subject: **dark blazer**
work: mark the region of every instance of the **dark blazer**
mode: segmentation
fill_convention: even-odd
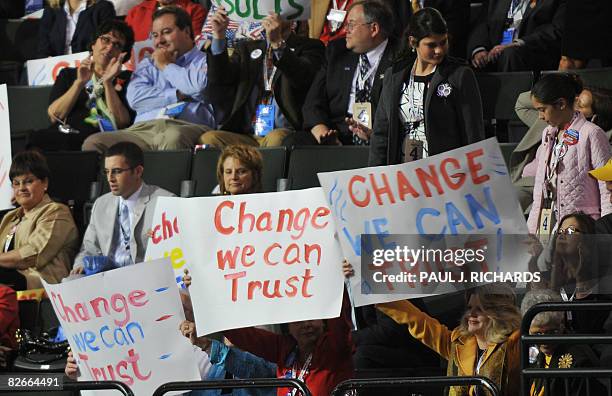
[[[425,131],[430,156],[473,143],[485,139],[481,100],[474,72],[462,62],[447,57],[437,68],[427,90],[424,106],[425,120]],[[386,71],[381,95],[374,122],[370,147],[369,166],[375,166],[401,163],[402,132],[400,122],[399,105],[404,85],[409,79],[409,74],[414,62],[414,56],[397,63]],[[438,95],[437,90],[441,84],[450,84],[451,92],[446,98]]]
[[[346,48],[346,42],[344,38],[330,42],[326,50],[325,61],[318,73],[309,91],[303,108],[304,120],[304,129],[309,132],[316,124],[326,124],[329,128],[338,130],[341,136],[352,135],[344,120],[347,115],[347,110],[350,98],[351,87],[355,71],[358,64],[359,55]],[[372,111],[375,112],[379,99],[385,70],[391,65],[396,54],[397,45],[395,41],[390,39],[384,52],[376,72],[371,92]]]
[[[42,58],[52,56],[59,56],[65,54],[65,43],[67,18],[64,9],[64,1],[59,8],[55,9],[46,6],[40,22],[38,52],[38,56]],[[76,53],[90,50],[91,41],[99,25],[104,21],[115,18],[116,14],[113,4],[106,0],[99,0],[92,5],[87,7],[79,16],[75,31],[71,42],[72,52]]]
[[[231,132],[247,134],[252,133],[252,120],[254,108],[250,109],[255,88],[263,92],[263,66],[266,42],[262,40],[253,41],[249,40],[238,43],[233,54],[229,58],[227,50],[215,56],[209,51],[207,55],[209,83],[207,89],[207,95],[215,110],[215,115],[219,122],[219,128]],[[305,96],[323,60],[324,52],[324,45],[318,40],[301,37],[291,34],[287,40],[286,47],[280,59],[272,61],[277,68],[273,81],[274,96],[279,108],[295,130],[301,130],[302,124],[301,110]],[[257,50],[261,51],[261,55],[254,59],[250,55]]]
[[[560,53],[562,32],[564,28],[564,20],[566,0],[538,0],[533,8],[527,7],[518,34],[518,38],[522,39],[531,50],[538,50],[548,53],[552,51]],[[475,26],[472,30],[468,42],[468,58],[471,58],[472,51],[479,47],[484,47],[488,50],[501,43],[508,11],[512,0],[486,0],[483,4],[482,11]]]

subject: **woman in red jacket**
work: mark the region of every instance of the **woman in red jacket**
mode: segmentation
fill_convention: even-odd
[[[292,378],[304,381],[313,396],[328,396],[338,383],[353,377],[351,329],[351,323],[350,302],[345,291],[341,315],[337,318],[326,320],[312,320],[287,323],[286,328],[288,334],[280,335],[265,330],[252,327],[224,331],[224,336],[237,347],[277,364],[277,378]],[[277,396],[285,396],[292,393],[288,388],[279,388]]]
[[[192,22],[192,35],[199,35],[206,16],[206,10],[199,4],[194,3],[189,0],[146,0],[141,3],[130,10],[127,15],[125,21],[131,27],[134,32],[134,37],[136,42],[143,41],[148,39],[151,31],[153,13],[160,7],[173,6],[177,6],[182,8],[190,15]]]

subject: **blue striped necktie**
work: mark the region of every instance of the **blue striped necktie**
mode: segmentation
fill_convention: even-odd
[[[116,255],[117,265],[121,267],[133,264],[132,263],[132,258],[130,252],[130,221],[129,208],[125,202],[121,202],[120,207],[119,215],[120,227],[120,238],[121,244],[118,248],[118,254]]]

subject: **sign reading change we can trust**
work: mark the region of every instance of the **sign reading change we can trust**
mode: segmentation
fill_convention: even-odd
[[[261,21],[271,12],[277,13],[286,20],[307,20],[310,16],[310,6],[311,0],[213,0],[214,4],[220,7],[224,7],[227,12],[230,19],[238,21]]]

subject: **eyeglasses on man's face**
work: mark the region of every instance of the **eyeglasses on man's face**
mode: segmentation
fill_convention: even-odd
[[[133,167],[129,167],[127,168],[120,168],[104,169],[104,175],[105,173],[106,177],[109,177],[109,175],[114,177],[121,174],[126,171],[134,169]]]
[[[346,30],[348,31],[352,31],[357,27],[365,25],[369,25],[373,23],[373,22],[358,23],[356,22],[351,21],[346,24]]]

